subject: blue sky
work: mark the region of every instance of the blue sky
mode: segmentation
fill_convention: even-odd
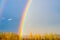
[[[0,0],[0,4],[1,4],[1,0]]]
[[[32,2],[29,8],[26,18],[24,25],[23,32],[24,35],[27,34],[31,33],[29,32],[36,33],[41,33],[42,34],[48,32],[46,33],[51,33],[51,32],[60,34],[60,30],[59,32],[60,28],[60,0],[32,0]],[[1,21],[0,24],[0,33],[1,31],[8,32],[17,32],[18,30],[19,22],[20,22],[23,10],[26,5],[27,0],[6,0],[5,5],[3,9],[3,11],[0,15],[1,15],[0,20]]]
[[[1,20],[0,25],[0,33],[1,31],[4,32],[17,32],[19,27],[19,24],[21,19],[22,13],[27,1],[25,0],[26,1],[22,0],[23,1],[19,0],[6,0],[4,8],[2,13],[1,14],[0,22]]]
[[[0,1],[0,7],[1,5],[1,0]]]

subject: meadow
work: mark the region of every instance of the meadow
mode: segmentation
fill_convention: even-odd
[[[18,34],[10,32],[0,32],[0,40],[60,40],[60,35],[54,34],[47,34],[47,33],[43,35],[39,34],[34,34],[34,36],[31,32],[29,35],[25,35],[25,36],[20,38]]]

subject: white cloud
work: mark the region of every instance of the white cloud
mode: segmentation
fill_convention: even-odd
[[[13,18],[9,18],[8,21],[11,21],[12,19]]]

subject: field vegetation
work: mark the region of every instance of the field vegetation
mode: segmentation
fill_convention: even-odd
[[[25,36],[20,38],[18,34],[10,32],[0,32],[0,40],[60,40],[60,35],[54,34],[47,34],[47,33],[43,35],[39,34],[34,34],[34,36],[31,32],[29,35],[25,35]]]

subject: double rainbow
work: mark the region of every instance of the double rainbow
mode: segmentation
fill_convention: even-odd
[[[33,0],[26,0],[28,1],[22,14],[23,14],[21,19],[18,31],[20,37],[22,37],[22,30],[24,26],[24,22],[28,11],[30,5],[32,1]],[[2,5],[0,5],[1,6],[3,7],[1,9],[3,9],[6,2],[6,0],[5,1],[3,0],[2,3]],[[1,13],[1,10],[0,11]]]
[[[30,5],[32,1],[33,0],[28,0],[28,1],[25,8],[23,12],[22,19],[21,19],[18,31],[19,36],[22,37],[22,30],[24,26],[24,22],[28,11]]]

